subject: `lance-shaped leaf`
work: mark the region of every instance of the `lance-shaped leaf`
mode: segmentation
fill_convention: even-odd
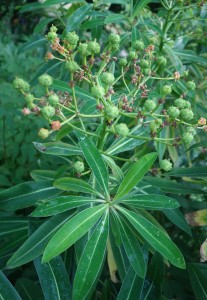
[[[116,195],[114,199],[120,198],[121,197],[129,193],[134,187],[143,177],[145,175],[156,159],[157,158],[157,154],[155,153],[151,153],[142,157],[139,161],[132,165],[132,166],[127,173],[120,185]]]
[[[57,255],[54,259],[47,263],[43,264],[41,264],[41,258],[39,257],[34,260],[35,267],[37,272],[42,289],[44,294],[45,300],[57,299],[58,300],[66,299],[70,300],[71,298],[71,289],[67,272],[64,264],[61,257]]]
[[[21,299],[17,292],[10,282],[1,270],[0,272],[0,299],[3,300],[10,300],[8,299],[15,300],[21,300]]]
[[[72,215],[70,215],[66,212],[61,214],[60,214],[51,218],[40,226],[26,241],[14,254],[8,262],[7,264],[7,268],[14,268],[24,264],[31,261],[42,254],[44,249],[51,238],[54,234],[68,219],[72,217]]]
[[[79,143],[81,148],[83,152],[83,154],[86,160],[93,172],[96,179],[100,186],[106,194],[107,196],[108,194],[108,171],[101,155],[96,147],[89,138],[85,137],[81,137]]]
[[[185,267],[185,262],[181,252],[180,251],[177,246],[173,243],[171,239],[163,233],[160,229],[143,217],[142,216],[135,213],[126,209],[119,207],[117,207],[124,215],[130,222],[139,233],[143,236],[145,240],[174,265],[180,268],[184,269]]]
[[[137,274],[139,276],[143,278],[144,278],[146,271],[146,267],[143,254],[140,245],[138,241],[131,231],[127,226],[123,220],[121,220],[119,215],[114,211],[114,213],[116,217],[116,221],[120,229],[121,237],[123,245],[131,265]]]
[[[44,252],[43,257],[43,262],[47,262],[67,249],[83,236],[98,220],[102,215],[108,206],[109,205],[103,204],[104,205],[99,205],[95,207],[89,208],[82,211],[66,223],[53,237],[48,244]]]
[[[54,197],[59,194],[61,193],[61,191],[54,187],[52,185],[51,181],[42,181],[34,182],[30,181],[32,182],[28,182],[17,185],[1,192],[0,193],[0,203],[1,209],[10,210],[15,210],[31,206],[35,204],[38,200],[43,200]]]
[[[207,298],[207,291],[206,278],[206,274],[201,269],[199,264],[188,264],[188,269],[190,277],[190,279],[195,296],[196,300],[206,300]]]
[[[186,221],[182,213],[179,209],[168,210],[164,209],[163,212],[169,220],[181,229],[191,236],[192,236],[191,230],[190,227]]]
[[[37,283],[29,279],[23,277],[23,278],[18,279],[15,284],[15,287],[21,298],[25,300],[44,300],[44,297],[41,289]]]
[[[53,199],[51,199],[48,203],[44,203],[36,208],[32,213],[30,216],[37,217],[44,217],[58,214],[65,211],[81,206],[86,205],[91,203],[95,203],[99,204],[101,202],[105,202],[104,200],[100,200],[87,197],[79,196],[63,196]]]
[[[56,142],[42,143],[33,142],[33,143],[37,150],[38,150],[42,153],[51,155],[60,156],[67,156],[80,155],[81,153],[81,151],[79,147],[75,146],[60,142]]]
[[[76,273],[74,281],[73,290],[73,300],[83,299],[89,294],[91,294],[96,285],[104,259],[106,250],[106,246],[108,235],[109,226],[108,223],[109,218],[108,217],[108,210],[100,220],[88,242],[80,259]]]
[[[95,194],[103,198],[103,195],[102,195],[97,191],[92,188],[88,183],[82,180],[74,178],[65,177],[57,179],[54,183],[54,187],[66,191],[71,191],[84,193]]]
[[[151,194],[146,194],[142,195],[133,195],[128,197],[126,194],[124,197],[125,199],[120,200],[120,202],[126,205],[132,206],[134,207],[147,209],[154,210],[171,209],[178,208],[180,205],[178,201],[176,200],[163,195]]]

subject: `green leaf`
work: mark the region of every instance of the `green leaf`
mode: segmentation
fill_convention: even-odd
[[[96,147],[89,138],[85,137],[81,138],[80,139],[79,144],[82,150],[84,156],[88,164],[92,170],[96,179],[100,186],[102,188],[106,195],[108,195],[108,171],[105,164],[103,159],[100,153]]]
[[[112,158],[105,155],[102,155],[103,158],[110,168],[113,174],[116,178],[118,181],[122,181],[124,176],[123,171],[121,169],[115,162]]]
[[[66,212],[53,217],[48,220],[39,227],[26,241],[14,254],[10,259],[7,264],[7,268],[11,269],[22,265],[31,261],[42,254],[48,242],[58,229],[62,227],[68,219],[72,217],[73,216],[67,213],[69,212]]]
[[[41,153],[58,156],[66,156],[81,155],[82,152],[81,151],[79,147],[64,143],[60,142],[56,142],[42,143],[33,142],[33,143],[37,150],[41,152]]]
[[[41,262],[41,258],[39,257],[34,260],[35,267],[37,272],[42,289],[44,294],[45,300],[50,300],[52,299],[57,300],[61,300],[65,299],[70,300],[71,298],[71,289],[67,272],[64,264],[61,257],[57,255],[54,259],[47,263],[42,264]]]
[[[128,23],[128,21],[127,17],[122,14],[117,14],[117,13],[115,14],[111,14],[105,18],[104,23],[104,24],[115,23]]]
[[[118,295],[117,300],[133,300],[137,299],[137,300],[141,299],[142,292],[144,284],[144,278],[138,277],[131,265],[122,283],[122,285]]]
[[[186,221],[186,220],[183,215],[179,209],[167,210],[164,209],[163,212],[169,220],[181,229],[191,236],[192,236],[191,230],[190,227]]]
[[[92,188],[88,183],[82,180],[74,178],[64,177],[59,179],[58,179],[54,182],[53,186],[61,190],[67,191],[71,191],[84,193],[91,194],[95,194],[102,198],[103,198],[103,195],[102,195],[97,191]]]
[[[30,172],[30,176],[36,181],[50,180],[54,181],[55,178],[57,174],[56,171],[48,170],[34,170]]]
[[[91,4],[85,4],[80,7],[68,18],[66,28],[66,32],[72,31],[79,27],[80,25],[87,15],[87,14],[91,9],[93,5]]]
[[[146,267],[143,254],[140,245],[138,241],[131,231],[124,222],[120,218],[118,214],[114,211],[114,213],[116,216],[116,220],[120,229],[121,236],[122,242],[129,260],[131,265],[139,277],[143,278],[145,277],[146,270]]]
[[[151,2],[151,0],[144,0],[140,1],[137,1],[137,2],[133,9],[133,17],[137,17],[140,12],[147,4]]]
[[[200,189],[198,189],[194,187],[192,187],[192,185],[181,183],[183,184],[170,180],[169,180],[162,178],[146,176],[144,179],[144,182],[146,182],[153,186],[154,186],[161,189],[162,191],[166,193],[179,194],[201,194],[206,193]]]
[[[84,252],[83,252],[79,262],[74,281],[73,290],[73,300],[85,299],[86,296],[92,292],[96,285],[104,259],[106,250],[106,242],[107,244],[109,225],[108,226],[109,221],[108,212],[106,212],[99,222],[85,247]]]
[[[37,34],[44,30],[45,30],[45,29],[48,24],[54,22],[52,21],[56,19],[53,18],[43,18],[45,19],[40,19],[40,20],[36,26],[35,27],[33,31],[33,34]]]
[[[98,220],[107,208],[107,205],[99,205],[95,207],[89,208],[82,211],[66,223],[53,237],[48,244],[44,252],[43,257],[43,262],[46,262],[50,260],[67,249],[83,236]]]
[[[63,196],[53,199],[46,203],[44,203],[36,208],[30,215],[30,216],[35,217],[45,217],[55,215],[68,210],[85,205],[94,203],[99,204],[101,203],[99,202],[104,202],[104,200],[99,200],[91,198],[87,198],[82,196]]]
[[[17,185],[1,192],[0,193],[0,204],[2,209],[9,210],[15,210],[31,206],[35,204],[38,200],[43,200],[51,198],[61,193],[61,191],[53,187],[51,181],[42,181],[34,182],[30,181],[32,182],[28,182]]]
[[[155,153],[151,153],[144,156],[140,159],[134,164],[132,166],[127,173],[120,185],[116,195],[114,199],[120,198],[130,192],[134,187],[143,177],[147,172],[149,169],[153,164],[157,157],[157,154]]]
[[[31,41],[24,43],[20,48],[19,46],[18,52],[19,54],[29,50],[35,48],[37,49],[40,45],[41,46],[45,45],[47,41],[46,38],[43,38],[38,36],[36,37]]]
[[[207,168],[205,167],[193,167],[189,168],[173,168],[173,170],[172,171],[167,173],[166,175],[168,176],[185,177],[200,178],[207,177]]]
[[[97,27],[98,26],[103,26],[104,24],[104,18],[99,18],[93,17],[92,19],[85,22],[81,25],[81,30],[85,30]]]
[[[207,298],[207,291],[206,278],[206,274],[203,273],[201,267],[200,269],[199,264],[188,264],[188,269],[190,277],[190,279],[195,296],[196,300],[206,300]]]
[[[6,277],[2,271],[0,271],[0,299],[3,300],[21,300],[21,299],[17,292],[10,282]]]
[[[145,240],[174,265],[182,269],[186,268],[185,267],[185,262],[183,257],[182,254],[178,248],[172,241],[169,237],[164,234],[161,230],[146,219],[142,217],[142,216],[135,213],[126,209],[119,207],[117,207],[126,217],[139,233],[143,236]]]
[[[153,194],[146,194],[142,195],[128,195],[130,196],[125,195],[121,200],[120,198],[120,203],[126,204],[127,205],[136,207],[141,208],[153,210],[172,209],[179,207],[180,205],[178,201],[172,198],[166,197],[168,196]],[[118,198],[117,201],[118,202],[119,202]]]
[[[182,49],[182,51],[179,51],[173,50],[175,55],[176,55],[180,58],[182,59],[183,63],[188,64],[188,63],[190,64],[195,63],[205,65],[207,64],[207,59],[201,56],[196,55],[196,54],[194,51],[190,50],[186,50]]]
[[[57,4],[66,3],[76,3],[85,2],[85,0],[54,0],[47,0],[42,3],[30,3],[23,6],[20,10],[21,13],[28,12],[36,10],[40,10],[47,7]]]
[[[38,285],[38,284],[29,279],[25,278],[21,278],[17,280],[15,284],[15,287],[22,299],[27,300],[44,300],[44,297],[42,291]]]

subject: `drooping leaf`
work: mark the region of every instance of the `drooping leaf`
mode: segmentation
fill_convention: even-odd
[[[99,205],[95,207],[89,208],[82,211],[75,216],[64,225],[53,237],[48,244],[44,252],[43,257],[43,262],[46,262],[50,260],[67,249],[83,236],[98,220],[107,208],[107,205],[103,204],[104,205]]]
[[[31,261],[42,254],[48,242],[58,229],[62,227],[68,219],[72,217],[73,216],[67,213],[69,212],[65,212],[65,213],[60,214],[51,218],[41,225],[25,242],[14,254],[8,262],[7,264],[7,268],[14,268],[24,264]]]
[[[66,156],[81,155],[81,151],[80,148],[72,145],[60,142],[59,142],[39,143],[35,142],[33,143],[37,150],[41,152],[41,153],[58,156]]]
[[[21,299],[17,292],[10,282],[1,270],[0,273],[0,296],[1,300],[21,300]]]
[[[73,290],[73,299],[76,300],[82,299],[92,292],[96,285],[98,279],[105,255],[106,250],[106,246],[108,235],[108,224],[109,220],[108,213],[107,211],[101,219],[96,227],[85,248],[80,259],[76,273],[74,281]]]
[[[67,191],[71,191],[84,193],[91,194],[95,194],[100,197],[103,198],[103,195],[102,195],[97,191],[92,188],[88,183],[82,180],[74,178],[65,177],[63,178],[57,179],[54,183],[54,187],[55,187],[61,190]]]
[[[140,159],[134,164],[132,166],[127,173],[120,185],[116,195],[115,195],[114,199],[120,198],[130,192],[134,187],[143,177],[145,175],[156,159],[157,158],[157,154],[155,153],[151,153],[144,156]]]
[[[171,262],[171,263],[179,268],[184,269],[185,267],[185,262],[183,257],[182,254],[178,248],[167,235],[164,234],[161,230],[146,219],[142,217],[142,216],[135,213],[126,209],[119,207],[118,208],[136,229],[144,238],[147,242],[151,245],[160,253]]]
[[[106,195],[108,195],[108,171],[105,164],[103,159],[100,153],[96,147],[91,141],[88,137],[84,137],[80,139],[79,144],[82,150],[84,156],[88,164],[92,170],[96,179],[100,186],[102,188]]]
[[[146,194],[142,195],[126,195],[119,201],[122,203],[130,206],[147,209],[156,210],[169,209],[173,209],[179,207],[180,205],[178,201],[172,198],[166,197],[168,196],[153,194]]]
[[[0,205],[2,209],[9,210],[15,210],[27,207],[34,205],[37,201],[48,199],[56,196],[61,193],[61,191],[52,186],[52,185],[51,181],[41,181],[35,182],[30,181],[32,182],[28,182],[17,185],[1,192],[0,193]]]
[[[116,212],[114,212],[118,225],[120,228],[120,232],[122,240],[122,242],[131,265],[135,271],[137,275],[143,278],[145,277],[146,269],[144,258],[139,242],[124,222]]]
[[[101,202],[106,202],[103,200],[99,200],[87,197],[79,196],[63,196],[56,198],[52,199],[48,202],[40,205],[30,214],[33,217],[45,217],[55,215],[60,213],[71,209],[89,204],[95,203],[98,204]]]
[[[181,229],[191,236],[192,236],[191,230],[189,225],[187,223],[183,215],[179,209],[168,210],[164,209],[163,211],[167,218],[173,223]]]
[[[66,299],[70,300],[71,298],[71,289],[67,272],[64,264],[61,257],[59,256],[58,256],[54,258],[49,262],[42,264],[41,261],[41,257],[36,258],[34,261],[35,266],[39,279],[44,294],[45,300],[52,300],[50,299],[59,300]]]

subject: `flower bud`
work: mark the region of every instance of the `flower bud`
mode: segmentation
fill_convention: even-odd
[[[186,128],[186,132],[187,132],[194,136],[195,134],[196,136],[196,131],[194,127],[189,126],[189,127]]]
[[[130,51],[128,55],[128,58],[131,60],[137,59],[137,53],[134,51]]]
[[[163,170],[168,172],[171,171],[172,167],[172,163],[167,159],[163,159],[165,160],[161,160],[160,163],[160,168]]]
[[[184,143],[189,144],[193,141],[194,137],[191,133],[187,132],[185,132],[182,137],[182,139]]]
[[[92,41],[88,43],[88,51],[92,53],[92,54],[96,54],[100,52],[100,46],[97,42],[93,41]]]
[[[91,54],[91,53],[88,49],[88,44],[87,43],[83,43],[79,45],[78,50],[80,53],[81,54],[84,56],[92,55]]]
[[[29,108],[24,107],[22,110],[22,114],[25,115],[25,116],[30,114],[31,112]]]
[[[58,36],[56,32],[50,32],[52,31],[48,32],[49,33],[45,36],[50,43],[54,43],[55,39],[57,39]]]
[[[51,125],[53,131],[54,130],[55,132],[55,130],[59,130],[61,128],[61,124],[59,120],[55,121],[53,121]]]
[[[51,94],[48,99],[49,104],[52,106],[56,107],[59,103],[59,98],[57,94]]]
[[[196,89],[196,85],[194,81],[188,81],[186,84],[186,88],[187,86],[188,90],[193,91]]]
[[[179,98],[175,100],[174,103],[179,109],[190,108],[191,106],[190,102],[181,98]]]
[[[26,94],[25,97],[26,102],[31,103],[33,102],[35,98],[34,95],[30,94]]]
[[[99,98],[100,98],[104,97],[105,93],[105,91],[103,87],[99,86],[94,86],[91,88],[91,92],[94,97]]]
[[[115,80],[114,76],[113,74],[108,72],[103,72],[105,73],[102,73],[101,77],[101,81],[107,85],[112,85]]]
[[[76,161],[74,164],[74,166],[73,166],[76,173],[80,173],[84,172],[85,166],[84,168],[84,163],[80,161]]]
[[[119,60],[119,64],[121,67],[125,67],[127,64],[127,59],[125,58],[120,58]]]
[[[73,46],[73,48],[76,46],[79,40],[79,36],[74,32],[69,32],[67,33],[65,38],[68,43],[72,46]]]
[[[194,118],[194,114],[192,110],[185,108],[187,109],[181,109],[180,114],[180,118],[181,116],[182,120],[187,121],[189,121],[193,119]]]
[[[45,139],[49,136],[49,132],[48,129],[42,128],[41,128],[38,133],[38,136],[43,139]]]
[[[38,78],[39,83],[44,86],[47,87],[51,86],[53,83],[53,79],[50,75],[44,74],[42,75]]]
[[[65,64],[65,69],[69,71],[71,73],[75,73],[78,69],[79,68],[78,64],[74,61],[70,61]]]
[[[143,42],[140,40],[138,40],[134,42],[133,45],[134,49],[138,51],[140,51],[144,50],[145,46]]]
[[[156,58],[158,59],[156,60],[158,64],[158,65],[162,66],[166,66],[167,64],[167,60],[164,56],[160,56]]]
[[[170,106],[167,110],[167,115],[168,113],[169,117],[174,118],[178,118],[180,113],[180,112],[178,108],[174,106]]]
[[[112,34],[109,35],[108,42],[112,44],[119,44],[120,42],[120,36],[117,34],[112,33]]]
[[[117,118],[119,114],[119,110],[116,106],[112,105],[107,105],[109,106],[106,106],[104,110],[106,118],[109,119],[113,119]]]
[[[165,95],[164,96],[168,95],[172,93],[172,90],[171,85],[166,85],[162,87],[161,88],[161,94]]]
[[[145,101],[144,106],[145,110],[149,112],[152,112],[156,107],[156,103],[152,100],[149,99]]]
[[[198,125],[206,125],[206,118],[201,117],[198,121]]]
[[[41,113],[44,118],[49,119],[55,115],[55,109],[51,106],[46,106],[42,108],[41,109]]]
[[[152,132],[157,132],[157,131],[160,127],[161,123],[162,125],[162,120],[161,119],[158,119],[150,121],[150,128]]]
[[[29,82],[28,84],[25,80],[21,79],[23,78],[18,78],[18,77],[14,79],[13,84],[14,88],[18,89],[19,90],[24,92],[28,92],[30,88]]]
[[[115,133],[119,136],[125,136],[129,134],[129,129],[125,123],[122,123],[115,125]]]

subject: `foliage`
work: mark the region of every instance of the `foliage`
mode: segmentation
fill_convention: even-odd
[[[182,1],[160,1],[154,6],[154,1],[93,1],[92,5],[85,1],[48,1],[23,5],[19,12],[37,13],[42,16],[34,31],[40,34],[49,23],[50,25],[44,35],[25,43],[21,49],[25,53],[45,44],[48,50],[45,56],[47,62],[35,71],[29,84],[25,79],[24,72],[14,79],[13,85],[25,98],[24,115],[32,119],[44,118],[45,125],[38,129],[38,136],[46,141],[33,143],[39,153],[46,157],[51,157],[54,162],[51,167],[31,171],[32,181],[25,182],[0,192],[2,237],[0,255],[1,268],[6,270],[0,275],[1,298],[26,299],[25,291],[34,299],[157,299],[206,299],[205,264],[198,263],[201,243],[201,262],[206,261],[206,235],[205,227],[195,230],[189,226],[206,226],[206,204],[204,198],[206,191],[206,170],[204,158],[206,126],[206,105],[201,101],[205,95],[205,83],[200,83],[206,73],[205,41],[199,44],[197,39],[205,30],[206,5],[202,3],[186,3]],[[14,283],[16,291],[5,276]],[[194,34],[194,26],[200,28]],[[16,282],[16,274],[21,274]]]

